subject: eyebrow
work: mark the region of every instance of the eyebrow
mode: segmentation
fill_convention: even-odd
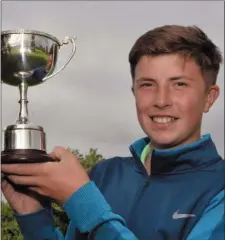
[[[178,76],[170,77],[169,79],[170,81],[174,81],[184,79],[193,81],[194,79],[190,77],[184,75],[180,75]],[[157,79],[146,77],[141,77],[137,79],[136,82],[143,81],[157,81]]]
[[[194,79],[190,77],[183,75],[179,75],[181,76],[175,76],[170,78],[171,82],[172,81],[183,79],[189,80],[193,81]]]

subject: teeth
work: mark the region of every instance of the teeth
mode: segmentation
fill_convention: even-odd
[[[152,120],[157,123],[169,123],[175,120],[175,118],[167,117],[153,117]]]

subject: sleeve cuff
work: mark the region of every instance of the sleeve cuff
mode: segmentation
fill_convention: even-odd
[[[44,238],[45,239],[53,239],[53,236],[55,236],[54,219],[50,210],[45,208],[42,209],[36,212],[29,214],[18,214],[14,213],[14,215],[20,228],[21,232],[25,239],[39,240]]]
[[[111,208],[104,198],[94,182],[89,182],[82,187],[77,191],[67,200],[63,206],[68,216],[73,224],[77,228],[82,232],[91,232],[99,226],[103,224],[112,220],[116,220],[124,224],[124,220],[120,216],[113,213]]]

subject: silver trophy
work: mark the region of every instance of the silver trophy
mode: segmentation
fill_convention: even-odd
[[[66,37],[61,43],[58,39],[51,35],[43,32],[30,30],[14,30],[10,31],[3,31],[1,34],[1,78],[2,82],[19,88],[20,98],[19,102],[20,106],[19,115],[15,124],[9,125],[4,129],[3,140],[4,147],[1,156],[2,163],[19,163],[38,162],[53,161],[46,153],[46,136],[43,128],[30,122],[28,115],[28,102],[27,95],[28,87],[33,87],[44,82],[58,73],[63,70],[73,57],[76,50],[75,37]],[[58,57],[59,50],[64,44],[72,43],[72,52],[66,64],[57,70],[55,70]]]

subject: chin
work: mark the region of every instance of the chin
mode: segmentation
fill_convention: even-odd
[[[178,142],[176,138],[171,136],[172,135],[168,136],[158,136],[161,134],[159,134],[155,136],[151,134],[147,135],[149,136],[153,145],[156,149],[168,149],[177,147],[177,142]]]
[[[177,147],[177,145],[171,142],[164,142],[166,141],[162,142],[163,141],[159,142],[153,142],[153,146],[154,145],[156,149],[163,149],[161,150],[166,149],[171,149]]]

